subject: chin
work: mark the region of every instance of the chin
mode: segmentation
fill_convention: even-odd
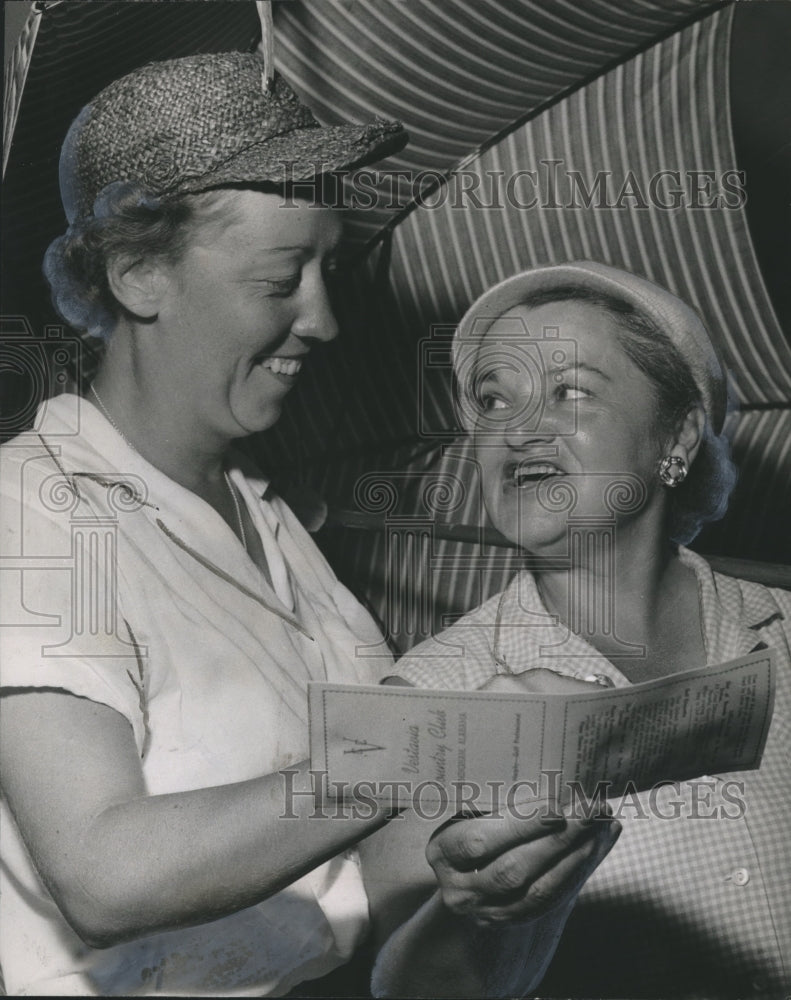
[[[271,429],[279,420],[282,414],[282,406],[278,404],[276,405],[271,405],[252,413],[235,415],[236,422],[244,429],[247,435],[257,434]]]
[[[548,515],[543,512],[533,516],[526,514],[520,519],[522,523],[515,523],[513,517],[498,519],[496,516],[492,517],[492,522],[499,532],[510,542],[529,552],[537,554],[550,554],[559,550],[565,555],[568,548],[567,518],[562,515]]]
[[[267,414],[263,416],[259,423],[258,430],[259,432],[268,430],[277,424],[282,414],[282,410],[278,407],[277,412]]]

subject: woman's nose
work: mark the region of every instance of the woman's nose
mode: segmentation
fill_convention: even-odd
[[[558,433],[557,422],[553,413],[549,412],[542,400],[538,405],[534,404],[525,406],[509,420],[504,429],[503,439],[510,448],[520,448],[535,442],[542,443],[553,440]]]
[[[326,284],[323,276],[316,276],[304,289],[301,298],[299,313],[292,327],[294,333],[301,338],[325,342],[329,342],[337,337],[339,330]]]
[[[505,429],[504,440],[507,446],[514,449],[520,449],[534,443],[544,443],[552,441],[555,436],[546,426],[536,427],[532,429],[526,426],[514,425],[510,425]]]

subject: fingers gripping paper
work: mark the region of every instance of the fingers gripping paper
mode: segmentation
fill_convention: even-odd
[[[442,691],[404,687],[358,686],[312,683],[309,688],[311,763],[314,770],[327,773],[329,795],[375,796],[408,804],[419,790],[422,802],[460,797],[485,808],[516,787],[540,789],[547,775],[554,775],[555,788],[575,783],[587,794],[617,795],[646,789],[658,783],[759,767],[771,717],[774,698],[774,669],[770,650],[761,650],[729,663],[688,671],[643,684],[571,695],[517,694]]]

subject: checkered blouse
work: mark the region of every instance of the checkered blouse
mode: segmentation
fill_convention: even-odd
[[[791,998],[791,593],[713,573],[704,559],[682,548],[681,557],[697,574],[707,660],[710,665],[741,656],[764,644],[777,650],[778,677],[775,710],[760,770],[705,777],[663,789],[650,804],[648,792],[610,802],[624,829],[615,848],[585,886],[540,991],[542,996],[629,998]],[[544,667],[578,678],[604,673],[617,687],[630,684],[616,666],[546,612],[531,574],[523,571],[507,588],[439,635],[412,650],[399,661],[398,673],[416,686],[475,690],[495,674]],[[447,647],[450,640],[464,651]]]

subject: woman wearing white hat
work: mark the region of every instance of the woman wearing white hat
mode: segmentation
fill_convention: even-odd
[[[462,420],[472,436],[487,511],[498,530],[525,551],[528,567],[504,591],[398,661],[398,675],[413,685],[461,690],[573,692],[594,683],[621,687],[707,664],[722,663],[766,646],[776,650],[778,677],[774,714],[760,770],[685,782],[610,805],[624,826],[618,845],[584,887],[541,991],[546,996],[648,997],[776,997],[789,993],[791,841],[787,835],[791,820],[791,594],[713,573],[705,560],[684,547],[704,523],[722,517],[736,477],[722,432],[726,409],[726,378],[717,353],[698,315],[671,292],[623,270],[586,260],[537,268],[508,278],[476,300],[460,323],[453,351]],[[462,643],[464,656],[447,654]]]
[[[2,630],[3,706],[2,964],[10,993],[60,995],[280,995],[347,962],[365,938],[369,913],[354,844],[387,822],[384,806],[355,817],[342,803],[340,821],[317,818],[307,756],[307,684],[311,679],[374,683],[381,668],[356,652],[382,640],[373,621],[336,579],[298,520],[233,446],[234,440],[271,427],[313,346],[337,335],[325,284],[341,235],[335,211],[300,198],[298,184],[319,176],[392,153],[407,139],[397,122],[321,127],[281,79],[264,80],[259,57],[232,52],[149,65],[112,84],[82,111],[67,136],[61,159],[61,188],[70,230],[49,249],[46,268],[58,309],[72,326],[108,337],[106,355],[86,400],[65,394],[47,402],[34,431],[3,447],[3,542],[21,560],[4,595],[12,605]],[[464,964],[444,962],[431,928],[447,931],[449,955],[471,928],[442,901],[452,867],[439,875],[439,904],[410,957],[432,951],[436,967],[419,966],[420,991],[453,990]],[[542,866],[569,846],[553,829],[526,825],[509,836],[525,843],[524,882],[531,881],[531,841],[539,841]],[[573,837],[580,879],[604,856],[610,840],[582,828]],[[399,993],[399,956],[393,954],[379,989]],[[502,851],[489,827],[481,833],[495,854]]]

